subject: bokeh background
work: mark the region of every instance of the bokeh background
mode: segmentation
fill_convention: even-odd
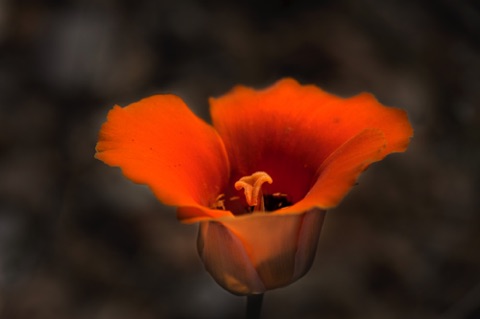
[[[98,130],[112,104],[124,105],[154,93],[178,93],[197,114],[209,121],[207,97],[221,95],[238,83],[262,89],[283,76],[291,76],[303,83],[314,83],[331,92],[346,97],[364,91],[373,92],[382,103],[407,109],[416,134],[406,154],[395,154],[372,166],[341,205],[327,216],[314,265],[305,277],[288,287],[269,292],[264,299],[263,318],[444,318],[480,319],[480,2],[444,0],[234,1],[213,0],[201,1],[108,0],[16,1],[0,0],[0,319],[74,319],[243,318],[245,300],[222,290],[205,272],[195,250],[196,226],[177,223],[174,209],[160,205],[145,186],[135,185],[122,177],[120,171],[93,159]]]

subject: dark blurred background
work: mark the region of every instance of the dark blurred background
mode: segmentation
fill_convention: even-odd
[[[395,154],[372,166],[341,205],[327,216],[312,271],[291,286],[266,293],[263,318],[444,318],[480,318],[480,8],[479,2],[446,0],[428,1],[375,0],[303,1],[193,1],[115,0],[19,1],[0,0],[0,319],[73,319],[243,318],[244,300],[222,290],[205,271],[196,253],[196,225],[182,225],[176,220],[174,209],[160,205],[146,187],[131,184],[118,171],[92,158],[98,130],[112,104],[124,105],[154,93],[174,93],[180,95],[196,113],[208,120],[208,96],[220,96],[237,83],[262,88],[287,75],[306,83],[314,83],[331,92],[346,97],[364,91],[373,92],[382,103],[407,109],[416,134],[406,154]]]

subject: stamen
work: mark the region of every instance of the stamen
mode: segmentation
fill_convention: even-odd
[[[240,178],[234,185],[236,190],[244,189],[246,200],[249,206],[253,207],[253,212],[264,212],[265,210],[263,195],[261,188],[265,182],[272,184],[273,180],[266,172],[256,172],[254,174]]]
[[[224,194],[220,194],[216,199],[214,203],[211,207],[211,208],[221,210],[226,210],[225,205],[225,196]]]

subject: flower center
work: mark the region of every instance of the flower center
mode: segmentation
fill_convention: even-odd
[[[265,212],[265,207],[264,198],[262,190],[262,185],[266,182],[272,185],[273,179],[265,172],[257,172],[249,176],[245,176],[239,179],[234,185],[235,189],[239,190],[243,189],[247,203],[253,210],[253,212]]]
[[[272,184],[273,180],[266,172],[259,171],[249,176],[244,176],[234,183],[234,188],[238,191],[243,189],[245,196],[245,200],[242,200],[233,189],[228,192],[218,195],[214,202],[210,207],[213,209],[224,210],[229,210],[235,215],[241,215],[256,212],[272,212],[287,206],[291,206],[293,203],[287,194],[280,192],[271,193],[264,194],[261,187],[266,183]]]

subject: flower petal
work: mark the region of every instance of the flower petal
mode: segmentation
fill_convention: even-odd
[[[245,247],[238,237],[221,223],[213,221],[211,222],[200,222],[198,241],[198,248],[199,254],[207,270],[221,287],[233,293],[241,295],[264,292],[266,289],[246,252]]]
[[[327,157],[346,142],[367,128],[377,129],[383,133],[386,147],[381,150],[384,157],[387,153],[404,151],[412,134],[412,129],[403,110],[385,107],[376,101],[374,97],[368,94],[362,94],[353,98],[345,99],[329,94],[312,85],[302,86],[292,79],[283,79],[271,87],[260,91],[240,86],[236,87],[229,93],[219,98],[210,100],[213,123],[223,140],[229,157],[232,169],[231,182],[257,171],[265,171],[273,178],[273,184],[264,186],[264,193],[280,192],[288,194],[292,202],[300,201],[316,181],[318,169]]]
[[[308,271],[315,255],[318,239],[325,214],[325,212],[317,209],[313,209],[300,214],[286,215],[263,213],[256,213],[239,217],[226,219],[219,221],[241,240],[250,259],[267,290],[273,289],[287,285],[298,279]]]
[[[102,126],[96,148],[96,157],[109,165],[121,167],[125,176],[137,183],[147,184],[161,201],[169,205],[184,206],[189,213],[185,217],[192,218],[231,216],[231,212],[209,209],[228,181],[229,166],[223,143],[214,129],[193,114],[179,97],[172,95],[156,95],[122,108],[116,105],[108,114],[107,122]]]
[[[342,199],[355,183],[358,177],[371,163],[381,160],[385,155],[386,141],[383,132],[377,129],[368,129],[363,131],[345,143],[334,152],[324,161],[319,169],[317,180],[305,198],[293,205],[277,211],[278,214],[284,214],[297,212],[301,212],[312,207],[317,207],[324,209],[335,207]]]
[[[305,214],[299,233],[297,245],[298,249],[295,258],[295,271],[293,275],[293,281],[297,280],[307,273],[313,262],[316,253],[318,241],[325,217],[325,211],[319,210],[318,208],[314,208]]]

